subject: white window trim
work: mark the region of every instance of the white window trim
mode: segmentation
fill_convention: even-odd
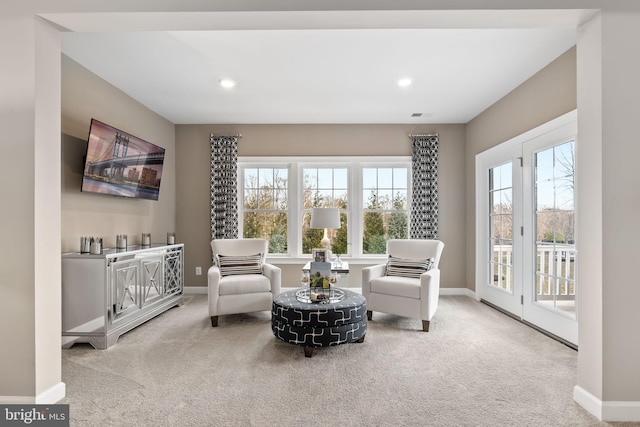
[[[302,171],[305,167],[324,167],[331,168],[346,167],[348,171],[349,187],[348,191],[349,203],[348,215],[349,219],[349,242],[351,242],[351,255],[344,260],[357,264],[366,264],[380,261],[386,258],[386,254],[376,255],[362,255],[362,217],[363,205],[361,189],[361,172],[363,167],[408,167],[408,174],[407,211],[410,212],[411,200],[411,156],[340,156],[270,157],[238,156],[238,197],[239,235],[243,234],[243,217],[242,200],[244,184],[244,174],[239,172],[246,168],[288,168],[288,200],[289,204],[288,227],[288,254],[268,254],[269,261],[283,264],[305,262],[310,259],[310,255],[301,254],[302,228],[300,224],[301,219],[299,214],[302,210],[302,201],[299,196],[303,180]]]

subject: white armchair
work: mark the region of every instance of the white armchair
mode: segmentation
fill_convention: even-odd
[[[214,263],[208,270],[208,301],[212,327],[216,327],[218,323],[218,316],[224,315],[271,310],[273,297],[281,292],[281,269],[273,265],[262,262],[268,251],[268,242],[264,239],[217,239],[211,241]]]
[[[372,320],[372,312],[377,311],[407,317],[421,319],[423,331],[428,332],[430,322],[437,309],[439,296],[440,278],[439,262],[445,244],[438,240],[391,239],[387,243],[387,255],[405,260],[428,260],[433,257],[433,263],[429,271],[414,273],[392,272],[399,275],[387,275],[388,263],[362,268],[362,294],[366,299],[368,320]]]

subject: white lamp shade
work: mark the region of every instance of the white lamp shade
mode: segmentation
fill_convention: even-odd
[[[340,220],[339,209],[335,208],[313,208],[312,211],[310,224],[310,228],[315,229],[335,229],[340,228]]]

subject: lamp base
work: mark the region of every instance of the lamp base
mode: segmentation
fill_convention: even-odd
[[[330,247],[330,240],[328,236],[327,230],[325,227],[324,231],[324,235],[320,243],[325,249],[329,249]]]

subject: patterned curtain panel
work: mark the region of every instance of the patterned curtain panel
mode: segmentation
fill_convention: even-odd
[[[211,152],[211,232],[211,239],[238,238],[237,186],[237,136],[216,136],[212,135],[210,140]]]
[[[410,239],[438,239],[438,188],[437,184],[438,172],[438,136],[434,135],[412,136],[412,199],[410,217]]]

